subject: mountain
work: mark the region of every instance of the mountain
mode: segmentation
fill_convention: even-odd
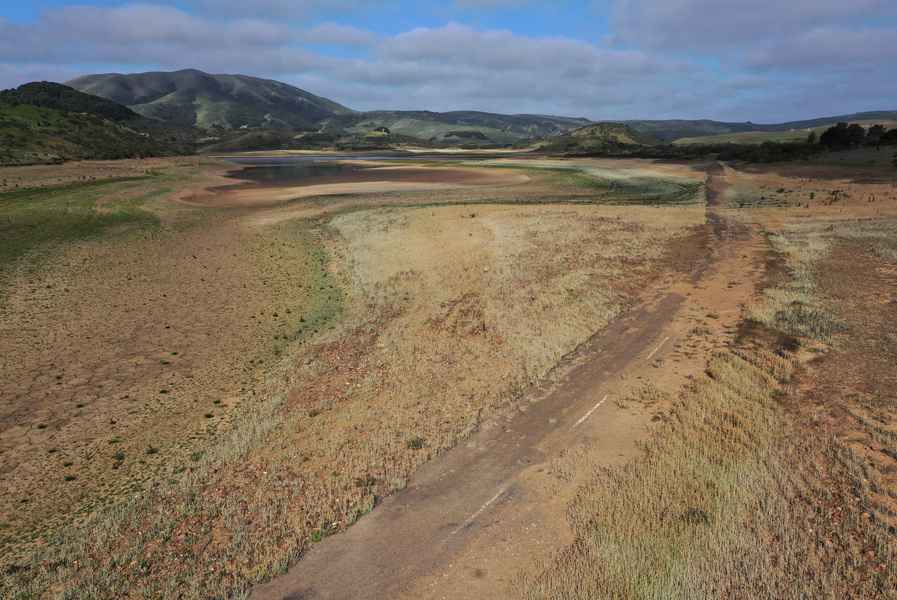
[[[589,123],[587,119],[532,115],[502,115],[472,111],[439,113],[427,111],[385,111],[357,112],[330,100],[280,82],[241,75],[213,75],[192,69],[173,72],[155,72],[124,75],[118,74],[89,75],[67,82],[71,87],[125,105],[143,116],[181,127],[195,126],[207,129],[276,129],[317,132],[336,137],[352,136],[362,138],[379,129],[388,128],[393,135],[431,143],[503,145],[558,135]]]
[[[189,153],[193,151],[192,135],[169,129],[147,121],[126,107],[109,100],[89,95],[56,83],[36,82],[0,92],[0,165],[48,163],[82,159],[113,159]]]
[[[241,75],[213,75],[190,69],[173,72],[91,75],[68,82],[73,88],[124,106],[162,126],[184,130],[196,127],[208,130],[199,140],[206,149],[234,151],[263,148],[270,143],[272,148],[331,148],[350,149],[396,147],[403,145],[477,147],[527,146],[538,140],[544,148],[594,151],[606,146],[682,143],[753,143],[797,139],[798,132],[842,122],[897,121],[897,112],[880,111],[774,124],[705,120],[630,120],[596,123],[587,119],[539,115],[505,115],[474,111],[435,112],[427,111],[354,111],[333,101],[280,82]]]
[[[89,75],[67,82],[73,88],[123,104],[141,115],[183,127],[191,127],[235,129],[244,128],[301,129],[316,128],[319,123],[331,117],[352,114],[351,110],[332,101],[280,82],[241,75],[212,75],[191,69],[172,72],[155,72],[125,75],[117,74]]]

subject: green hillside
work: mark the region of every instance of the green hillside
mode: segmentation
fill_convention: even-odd
[[[0,165],[48,163],[82,159],[113,159],[188,153],[192,151],[192,135],[186,132],[172,130],[149,123],[125,107],[105,99],[94,97],[58,84],[42,82],[23,85],[19,88],[0,92]]]
[[[182,127],[191,127],[235,129],[243,128],[302,129],[314,128],[322,121],[333,116],[352,114],[351,110],[334,102],[281,82],[240,75],[212,75],[195,70],[183,70],[174,72],[155,72],[125,75],[115,74],[91,75],[75,79],[68,84],[76,89],[123,104],[144,116]]]
[[[84,93],[67,86],[50,82],[31,82],[14,89],[0,91],[0,103],[11,105],[22,104],[39,107],[59,110],[65,112],[85,113],[119,122],[136,120],[140,117],[133,111],[122,105],[107,99]]]
[[[621,123],[603,122],[588,125],[574,130],[567,134],[547,139],[540,144],[541,149],[554,152],[589,153],[621,148],[654,145],[659,142],[648,134],[641,133],[629,126]]]
[[[331,119],[324,127],[328,130],[337,130],[359,135],[384,127],[390,130],[391,134],[413,138],[426,142],[447,145],[507,145],[560,135],[589,123],[588,119],[533,115],[504,115],[472,111],[458,111],[442,113],[426,111],[374,111]]]

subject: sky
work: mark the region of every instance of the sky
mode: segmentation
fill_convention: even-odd
[[[236,73],[280,80],[356,109],[481,110],[493,112],[551,114],[602,119],[706,118],[731,121],[775,122],[864,111],[897,110],[897,0],[556,0],[552,3],[529,0],[149,0],[145,2],[38,0],[27,2],[0,0],[0,89],[36,80],[65,81],[87,73],[123,73],[194,68],[213,73]]]

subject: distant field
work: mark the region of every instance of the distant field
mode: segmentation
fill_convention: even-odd
[[[810,133],[814,132],[819,136],[833,124],[823,126],[785,131],[759,131],[723,134],[717,135],[681,138],[673,142],[676,145],[723,144],[729,143],[738,144],[760,144],[766,142],[793,142],[805,140]],[[870,121],[851,121],[868,128],[873,125],[880,124],[888,128],[897,127],[897,121]]]

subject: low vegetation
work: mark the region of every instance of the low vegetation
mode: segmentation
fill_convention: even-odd
[[[0,165],[44,164],[83,159],[115,159],[183,154],[193,152],[192,132],[168,128],[162,124],[142,120],[127,108],[114,102],[79,92],[65,86],[49,83],[34,83],[24,85],[17,89],[0,92]]]
[[[151,177],[121,180],[70,184],[48,189],[24,189],[0,194],[0,236],[5,241],[0,247],[0,280],[8,277],[24,258],[32,263],[43,254],[57,249],[64,244],[96,237],[113,229],[150,227],[158,224],[158,217],[142,209],[142,203],[167,191],[163,184],[156,189],[135,196],[128,193],[136,182],[144,182]],[[111,194],[124,196],[121,200],[98,205],[98,201]]]
[[[703,217],[701,209],[673,208],[664,223],[652,223],[657,209],[639,208],[465,206],[386,209],[348,212],[329,224],[293,220],[274,227],[303,233],[318,275],[301,285],[318,299],[301,313],[297,335],[280,344],[280,359],[266,366],[267,380],[250,390],[252,401],[238,404],[211,443],[173,452],[163,440],[137,444],[124,436],[112,447],[105,443],[102,457],[123,470],[135,460],[170,460],[169,478],[93,513],[82,525],[60,530],[32,553],[5,565],[3,588],[24,598],[39,597],[50,588],[73,597],[118,598],[137,588],[148,596],[197,598],[239,596],[253,583],[280,573],[312,544],[353,523],[373,507],[378,499],[404,486],[414,468],[468,436],[484,418],[512,409],[514,399],[566,354],[617,315],[645,281],[662,269],[666,243],[683,235]],[[206,405],[197,414],[218,416],[219,405]],[[165,387],[166,403],[180,395],[178,387]],[[496,235],[504,241],[499,247],[490,242]],[[181,360],[167,351],[164,361]]]
[[[897,546],[890,507],[894,497],[891,475],[897,461],[897,435],[881,427],[885,398],[875,400],[879,421],[858,416],[866,402],[850,399],[864,395],[848,384],[825,390],[818,404],[805,397],[807,388],[826,380],[823,367],[808,364],[798,351],[803,345],[866,371],[895,351],[895,339],[866,344],[865,326],[845,327],[832,302],[832,282],[844,280],[845,271],[828,280],[824,275],[835,249],[855,239],[873,244],[880,256],[894,260],[887,232],[893,230],[893,223],[863,224],[818,224],[787,227],[770,239],[787,270],[774,270],[763,300],[749,312],[738,345],[712,359],[703,378],[684,392],[637,462],[598,473],[577,495],[567,514],[577,541],[538,573],[521,574],[516,585],[519,596],[526,599],[617,598],[894,598],[897,587]],[[849,306],[850,320],[860,323],[859,306]],[[846,425],[831,425],[845,411],[851,415]],[[872,304],[866,310],[887,311]]]

